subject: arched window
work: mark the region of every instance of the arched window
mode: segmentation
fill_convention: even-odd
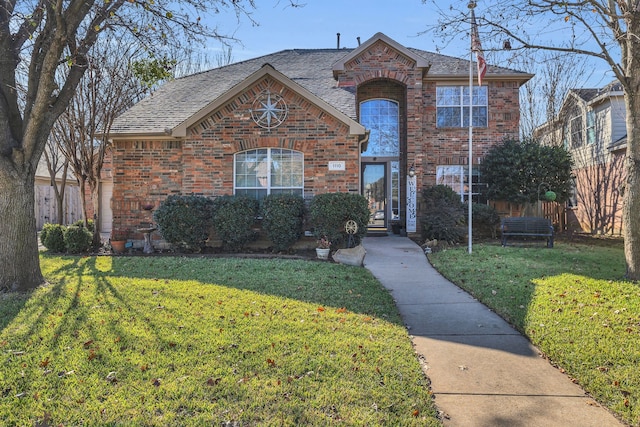
[[[234,190],[236,195],[248,195],[260,199],[269,194],[284,193],[303,195],[304,181],[304,155],[300,152],[286,149],[274,148],[264,148],[236,153],[234,161]]]
[[[361,155],[366,156],[386,156],[395,157],[399,156],[399,106],[397,102],[385,99],[372,99],[360,103],[360,123],[366,128],[370,130],[370,134],[369,141],[366,152]]]

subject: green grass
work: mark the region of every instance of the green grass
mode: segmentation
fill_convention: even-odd
[[[431,254],[429,258],[433,265],[449,279],[468,291],[511,323],[539,347],[552,362],[562,369],[596,399],[609,408],[630,425],[640,425],[640,316],[640,285],[624,281],[625,268],[623,250],[620,244],[606,245],[593,245],[558,242],[553,250],[538,246],[503,247],[490,244],[475,244],[471,255],[465,248],[457,248]]]
[[[275,425],[439,425],[428,384],[391,297],[366,270],[334,264],[295,260],[259,260],[183,257],[60,257],[41,255],[42,270],[50,284],[28,295],[4,295],[0,303],[0,425],[150,425]]]

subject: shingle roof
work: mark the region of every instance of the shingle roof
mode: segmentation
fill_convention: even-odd
[[[575,94],[579,96],[582,100],[588,103],[599,97],[603,95],[607,95],[613,92],[622,92],[623,90],[622,86],[620,82],[615,80],[601,88],[587,88],[571,89]]]
[[[291,49],[217,68],[177,79],[166,83],[150,96],[141,101],[115,120],[110,131],[111,136],[122,135],[169,134],[172,130],[223,94],[242,82],[249,76],[265,64],[269,64],[286,76],[352,119],[356,119],[356,110],[354,88],[338,88],[331,67],[338,61],[351,53],[354,49]],[[415,49],[408,49],[426,60],[430,64],[428,76],[452,78],[450,77],[468,75],[469,61]],[[516,77],[526,82],[532,75],[500,67],[489,66],[487,75],[500,75]]]

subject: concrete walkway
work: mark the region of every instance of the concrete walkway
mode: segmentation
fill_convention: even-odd
[[[417,353],[425,358],[425,373],[429,378],[437,407],[442,413],[445,426],[507,426],[511,427],[556,426],[560,427],[575,426],[585,427],[622,426],[619,421],[587,395],[567,377],[541,357],[539,351],[503,320],[468,294],[445,279],[431,266],[419,246],[405,236],[365,237],[363,244],[366,250],[365,266],[391,293],[413,340]]]

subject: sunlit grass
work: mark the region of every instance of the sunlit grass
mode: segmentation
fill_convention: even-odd
[[[463,248],[444,251],[429,255],[432,264],[448,278],[471,293],[517,327],[555,363],[597,399],[631,425],[640,425],[640,340],[640,285],[622,280],[625,271],[623,251],[620,246],[572,244],[560,242],[552,249],[541,247],[503,247],[496,245],[475,245],[471,255]]]
[[[26,297],[11,296],[0,301],[0,312],[6,320],[0,333],[0,425],[33,425],[46,419],[49,425],[222,425],[229,422],[241,425],[438,425],[428,385],[390,296],[365,269],[309,261],[146,257],[42,257],[43,272],[51,284]]]

